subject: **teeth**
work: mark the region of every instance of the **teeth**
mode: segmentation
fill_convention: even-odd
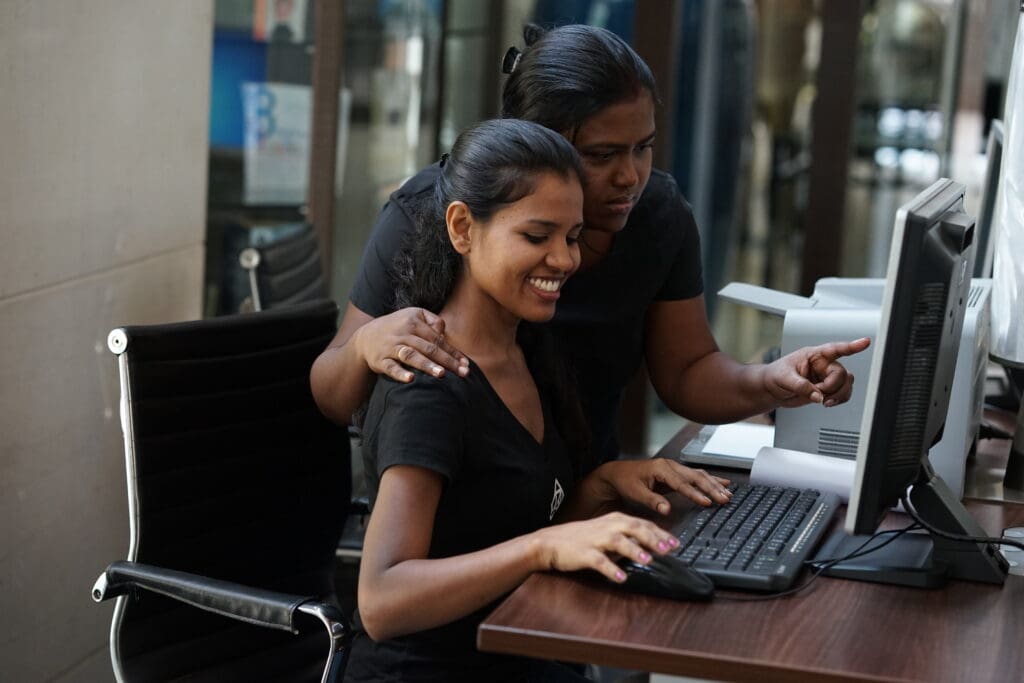
[[[554,292],[558,290],[561,283],[561,280],[553,280],[537,278],[529,278],[528,282],[535,287],[544,291],[550,292]]]

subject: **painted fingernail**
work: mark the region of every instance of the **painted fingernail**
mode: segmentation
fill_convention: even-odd
[[[642,551],[639,555],[639,557],[640,561],[646,563],[650,561],[651,559],[651,555],[646,552]]]
[[[671,547],[676,547],[679,545],[679,541],[677,538],[673,537],[669,539],[669,543]]]
[[[617,581],[621,582],[625,580],[625,573],[621,571],[617,571],[615,575],[615,577]]]
[[[659,541],[657,545],[658,550],[662,552],[663,552],[667,551],[669,546],[663,541]]]

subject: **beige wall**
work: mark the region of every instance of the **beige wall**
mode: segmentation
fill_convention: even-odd
[[[128,536],[115,360],[105,347],[106,332],[117,325],[196,318],[201,309],[212,0],[181,2],[154,0],[4,0],[0,5],[0,612],[0,678],[13,681],[111,679],[107,642],[111,606],[91,603],[89,587],[107,563],[126,555]]]

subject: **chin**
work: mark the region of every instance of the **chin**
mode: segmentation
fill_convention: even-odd
[[[542,323],[549,322],[554,316],[556,308],[552,307],[550,309],[543,311],[530,311],[521,316],[521,320],[532,323]]]
[[[622,230],[626,225],[631,213],[623,216],[610,216],[604,215],[597,219],[585,222],[587,228],[593,230],[610,233],[616,233]]]

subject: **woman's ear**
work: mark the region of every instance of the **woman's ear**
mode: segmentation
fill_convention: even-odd
[[[452,201],[447,208],[445,218],[449,238],[455,250],[460,254],[465,255],[470,251],[471,233],[473,218],[468,206],[463,201]]]

